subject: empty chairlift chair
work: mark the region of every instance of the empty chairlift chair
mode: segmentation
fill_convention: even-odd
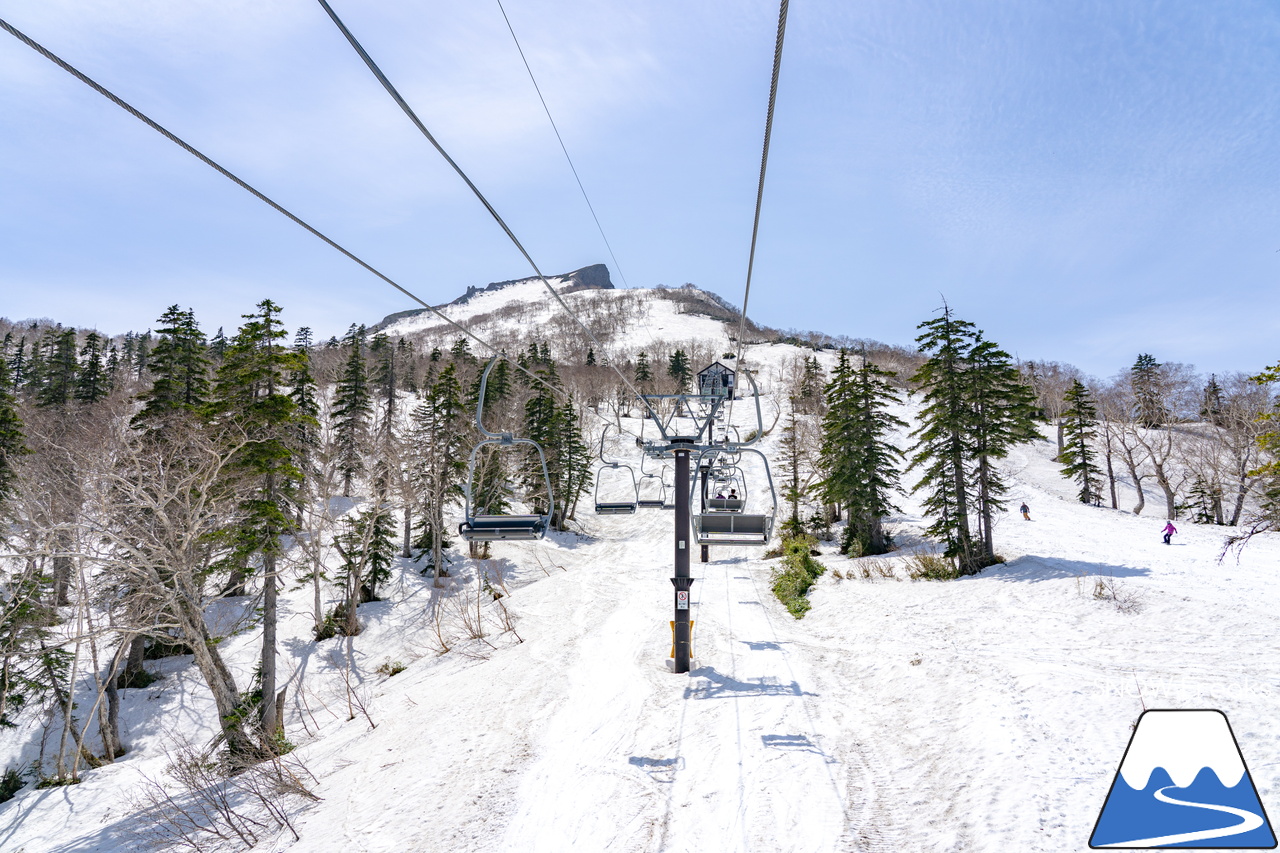
[[[605,440],[608,430],[607,424],[601,435],[600,458],[602,464],[597,473],[595,495],[595,513],[600,514],[634,514],[639,504],[639,487],[633,469],[624,463],[610,461],[605,458],[604,451]],[[606,468],[613,472],[609,478],[605,478]],[[625,478],[620,474],[626,472]]]
[[[554,498],[546,459],[542,447],[530,439],[516,438],[510,433],[494,433],[483,427],[482,416],[488,376],[497,360],[496,356],[487,365],[482,375],[476,413],[476,425],[485,438],[474,447],[470,455],[465,495],[464,520],[459,526],[459,534],[465,541],[526,541],[544,538],[554,510]],[[547,510],[545,514],[509,514],[503,515],[487,514],[483,508],[477,511],[473,503],[478,453],[486,445],[508,448],[518,445],[532,446],[539,457],[547,495]]]
[[[660,509],[665,506],[667,498],[667,491],[663,475],[664,466],[658,473],[645,472],[645,455],[642,453],[640,467],[641,476],[637,485],[637,507],[642,508],[651,508]]]

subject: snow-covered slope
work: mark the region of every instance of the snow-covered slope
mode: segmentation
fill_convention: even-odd
[[[463,560],[443,595],[402,560],[386,601],[361,607],[362,635],[310,644],[307,590],[291,591],[282,604],[282,672],[292,673],[287,732],[314,778],[319,801],[302,805],[289,830],[262,839],[262,851],[928,851],[1083,851],[1142,707],[1221,709],[1229,717],[1263,802],[1280,811],[1280,742],[1273,733],[1280,681],[1274,626],[1280,541],[1265,536],[1220,564],[1223,529],[1185,525],[1170,547],[1160,543],[1161,519],[1078,504],[1051,459],[1055,447],[1046,440],[1018,449],[1005,465],[1012,506],[1027,501],[1033,521],[1011,512],[997,520],[997,546],[1008,562],[972,578],[944,583],[908,580],[903,563],[928,523],[910,496],[893,524],[902,551],[879,562],[841,558],[827,545],[808,616],[795,621],[769,592],[771,565],[756,548],[712,548],[711,563],[693,565],[696,668],[686,676],[669,673],[673,515],[656,509],[629,516],[579,515],[585,534],[554,534],[542,542],[497,544],[490,561]],[[123,691],[128,755],[71,787],[25,792],[0,808],[0,850],[81,853],[134,850],[142,822],[131,813],[126,795],[166,766],[164,748],[176,735],[208,739],[211,702],[185,657],[163,662],[165,678],[146,690]],[[676,313],[672,303],[654,300],[620,341],[680,340],[725,332],[716,320]],[[757,345],[747,359],[763,369],[766,425],[784,398],[783,368],[803,350]],[[241,684],[250,678],[259,637],[252,627],[222,645]],[[529,299],[530,312],[551,311],[517,285],[458,306],[474,317],[491,297]],[[0,761],[31,751],[29,730],[0,734]],[[754,409],[739,403],[733,418],[744,429],[754,425]],[[481,590],[481,578],[506,594],[497,602]],[[393,677],[376,672],[382,663],[407,666]],[[775,429],[762,446],[775,454],[781,429]]]

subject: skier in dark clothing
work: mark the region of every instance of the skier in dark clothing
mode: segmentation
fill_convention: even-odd
[[[1167,545],[1171,544],[1171,536],[1177,532],[1176,527],[1169,520],[1163,530],[1163,542]]]
[[[1022,514],[1025,520],[1030,520],[1029,511],[1030,513],[1029,507],[1024,501],[1019,510]]]

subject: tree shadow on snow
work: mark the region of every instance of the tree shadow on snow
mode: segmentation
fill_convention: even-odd
[[[1088,562],[1033,555],[1026,555],[1006,563],[987,568],[977,575],[960,580],[992,579],[1007,581],[1036,582],[1094,576],[1100,576],[1120,578],[1150,576],[1150,569],[1101,563]]]

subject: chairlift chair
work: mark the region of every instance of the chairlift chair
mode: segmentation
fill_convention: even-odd
[[[738,477],[742,488],[740,500],[708,498],[704,493],[699,512],[691,517],[696,545],[765,545],[771,537],[778,510],[778,502],[767,458],[762,452],[751,447],[763,433],[763,420],[760,408],[758,388],[751,373],[743,371],[751,387],[756,403],[757,428],[754,436],[745,443],[726,443],[719,447],[706,448],[698,455],[696,468],[702,468],[705,458],[709,477],[719,477],[729,482]],[[739,463],[744,452],[760,457],[772,506],[769,514],[744,512],[745,502],[748,497],[745,478]]]
[[[653,508],[660,509],[665,506],[667,499],[667,490],[663,475],[666,465],[656,473],[645,471],[645,459],[648,454],[642,454],[640,465],[641,476],[637,485],[637,507],[642,508]]]
[[[602,464],[597,473],[595,495],[595,513],[600,514],[635,514],[639,501],[639,489],[633,468],[627,464],[606,459],[604,453],[605,438],[608,431],[608,424],[601,433],[600,458]],[[625,500],[602,500],[602,478],[606,468],[616,471],[625,470],[630,477],[631,485],[629,493],[617,496],[629,498]]]
[[[734,454],[750,453],[758,456],[764,465],[765,477],[772,505],[770,513],[747,513],[743,508],[747,496],[744,479],[742,496],[739,500],[708,498],[701,503],[701,511],[691,516],[695,543],[701,545],[765,545],[771,537],[778,508],[777,497],[766,457],[762,452],[752,448],[738,447],[733,449]],[[699,455],[699,464],[704,456],[721,452],[715,448],[708,448]]]
[[[499,358],[495,356],[487,365],[482,375],[476,412],[476,425],[485,438],[474,447],[470,455],[465,493],[464,518],[458,529],[459,534],[465,541],[525,541],[541,539],[545,534],[554,511],[554,497],[546,457],[540,445],[533,440],[513,437],[512,433],[494,433],[483,427],[482,418],[488,376]],[[539,458],[547,494],[547,510],[545,514],[518,514],[496,515],[474,510],[473,500],[478,452],[486,445],[508,448],[518,445],[528,445],[534,448]]]
[[[710,482],[709,493],[706,499],[706,511],[711,512],[743,512],[747,490],[745,475],[740,466],[734,464],[717,466],[713,465],[708,475]]]

